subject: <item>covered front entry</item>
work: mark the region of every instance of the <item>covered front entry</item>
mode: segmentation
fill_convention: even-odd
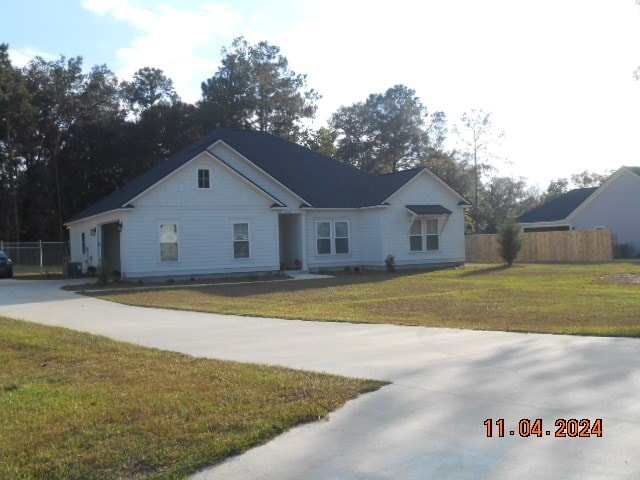
[[[301,214],[280,214],[278,217],[279,231],[279,243],[280,263],[281,269],[285,270],[298,269],[304,269],[303,235]]]
[[[121,268],[120,239],[120,233],[121,227],[119,222],[110,223],[101,225],[101,231],[100,260],[106,264],[110,270],[120,272]]]

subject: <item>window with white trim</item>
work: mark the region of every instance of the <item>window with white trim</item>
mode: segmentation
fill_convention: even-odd
[[[160,257],[161,261],[178,261],[178,225],[174,223],[160,224]]]
[[[432,251],[439,250],[439,238],[438,219],[425,219],[426,233],[426,251]]]
[[[317,254],[320,255],[331,254],[331,222],[317,222],[316,225],[317,247]]]
[[[335,221],[334,224],[334,244],[335,248],[334,250],[336,254],[349,254],[349,226],[348,222],[344,221]]]
[[[410,251],[423,251],[422,232],[422,221],[418,219],[413,221],[410,228]]]
[[[234,259],[250,258],[249,224],[245,222],[233,224],[233,241]]]
[[[435,251],[439,250],[439,228],[438,219],[426,218],[428,219],[415,219],[412,223],[409,230],[409,241],[410,251],[414,252],[427,251]]]
[[[350,250],[349,221],[320,221],[316,222],[316,251],[318,255],[343,254],[349,254]]]
[[[201,189],[209,189],[210,187],[210,170],[208,169],[198,169],[198,188]]]

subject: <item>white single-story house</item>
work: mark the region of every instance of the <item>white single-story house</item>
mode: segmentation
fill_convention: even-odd
[[[83,272],[103,261],[126,278],[222,275],[275,272],[290,268],[313,271],[348,267],[384,268],[387,255],[394,255],[396,268],[445,267],[463,264],[465,259],[464,232],[464,210],[470,203],[425,167],[383,175],[373,175],[268,133],[220,128],[66,221],[70,239],[71,262],[81,262]]]
[[[624,247],[628,255],[634,255],[640,252],[640,167],[628,167],[624,166],[619,169],[599,187],[572,190],[523,214],[519,219],[522,232],[533,232],[571,230],[610,229],[615,237],[615,244],[619,247]]]

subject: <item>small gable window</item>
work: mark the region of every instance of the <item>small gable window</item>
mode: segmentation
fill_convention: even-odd
[[[201,189],[209,189],[210,187],[210,170],[208,169],[198,169],[198,188]]]

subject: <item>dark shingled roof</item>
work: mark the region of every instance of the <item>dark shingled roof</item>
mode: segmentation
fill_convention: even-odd
[[[265,132],[230,129],[219,129],[162,162],[116,191],[93,204],[86,209],[67,220],[68,223],[123,207],[134,198],[218,141],[222,141],[238,152],[300,197],[309,206],[317,208],[355,208],[379,205],[400,188],[425,169],[421,168],[407,170],[385,175],[373,175],[304,147]]]
[[[597,187],[591,187],[572,190],[523,214],[519,219],[520,223],[550,222],[555,221],[564,220],[590,196],[597,190]]]
[[[406,205],[406,208],[418,215],[433,214],[451,214],[452,212],[446,208],[441,205]]]

